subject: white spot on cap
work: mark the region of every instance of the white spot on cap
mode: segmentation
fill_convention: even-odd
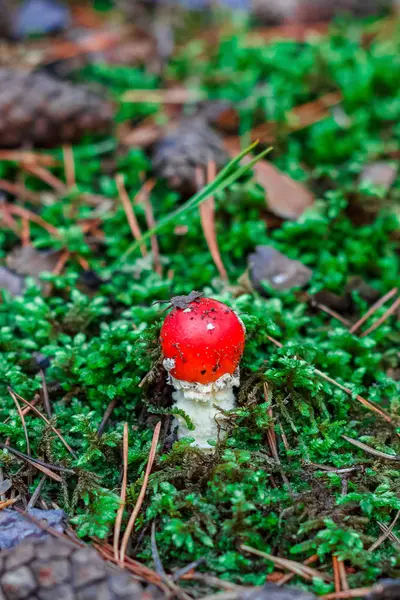
[[[175,359],[171,358],[165,358],[163,361],[163,365],[166,370],[168,371],[172,370],[175,366]]]
[[[192,310],[191,308],[187,308],[186,309],[185,308],[183,312],[185,313],[189,313],[193,311]]]
[[[215,329],[215,327],[212,323],[208,323],[207,326],[207,330],[211,330]]]
[[[283,273],[275,275],[271,278],[273,283],[277,284],[278,285],[285,282],[288,279],[289,275],[284,273]]]

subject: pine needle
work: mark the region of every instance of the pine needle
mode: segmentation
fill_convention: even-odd
[[[398,288],[394,288],[391,290],[376,302],[373,305],[365,314],[365,315],[358,320],[350,329],[350,333],[355,333],[369,318],[373,314],[384,304],[390,299],[398,292]]]
[[[143,239],[139,224],[133,210],[132,204],[125,187],[123,175],[118,173],[115,178],[116,183],[120,199],[123,206],[132,235],[136,241],[139,246],[142,255],[144,258],[147,254],[147,250],[145,244],[143,243]]]
[[[203,233],[207,243],[212,258],[222,280],[226,281],[229,279],[221,257],[216,234],[215,221],[215,203],[214,196],[211,196],[199,205],[199,209]],[[216,165],[214,161],[210,161],[207,166],[207,183],[209,184],[216,178]],[[200,169],[197,173],[199,188],[201,188],[204,182],[204,178]]]
[[[126,498],[127,480],[128,458],[129,437],[128,424],[124,422],[123,443],[123,476],[121,488],[120,505],[117,512],[114,530],[113,547],[115,560],[118,561],[118,550],[121,526],[125,504]]]
[[[127,527],[122,540],[120,551],[120,563],[124,564],[126,551],[128,543],[130,537],[137,517],[140,511],[145,495],[149,478],[155,457],[161,428],[161,421],[156,424],[154,432],[148,460],[142,486],[135,506],[130,517]]]

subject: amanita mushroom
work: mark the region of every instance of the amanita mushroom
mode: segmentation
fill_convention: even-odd
[[[201,448],[210,448],[209,440],[216,440],[218,431],[217,416],[220,408],[224,411],[234,408],[236,402],[232,388],[239,385],[239,364],[245,344],[245,327],[235,312],[225,304],[209,298],[202,298],[200,293],[192,292],[189,296],[176,298],[171,301],[173,309],[167,316],[163,324],[160,337],[165,367],[169,375],[169,380],[175,389],[173,396],[176,407],[183,410],[190,418],[195,428],[194,432],[189,430],[184,419],[178,416],[178,437],[195,437],[194,445]]]

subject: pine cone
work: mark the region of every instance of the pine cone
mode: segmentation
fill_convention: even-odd
[[[394,4],[393,0],[251,0],[252,11],[260,21],[266,24],[279,24],[283,22],[292,23],[299,23],[310,24],[314,22],[325,21],[331,20],[341,13],[348,13],[357,17],[362,17],[379,13],[384,9],[388,9]]]
[[[158,176],[167,180],[169,186],[184,193],[192,193],[196,191],[196,167],[206,168],[209,161],[214,161],[218,169],[224,166],[228,159],[227,154],[224,149],[222,140],[207,124],[203,119],[195,118],[196,119],[182,121],[174,131],[167,134],[156,146],[153,157],[153,168]]]
[[[0,553],[0,600],[95,600],[141,600],[145,591],[125,572],[102,560],[95,550],[89,547],[80,547],[60,538],[51,537],[44,540],[27,539],[12,550]]]
[[[112,122],[113,110],[111,104],[86,88],[57,80],[43,73],[28,73],[5,68],[0,70],[0,147],[13,147],[28,144],[43,146],[49,146],[78,141],[84,133],[102,133],[108,130]]]

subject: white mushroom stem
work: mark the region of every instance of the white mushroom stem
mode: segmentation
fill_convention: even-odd
[[[208,384],[192,383],[176,379],[169,374],[169,382],[174,386],[175,390],[172,395],[174,400],[174,406],[184,411],[189,417],[195,428],[193,431],[188,429],[185,419],[178,415],[173,426],[178,426],[178,439],[185,437],[194,437],[192,445],[201,448],[210,448],[209,440],[217,440],[218,434],[218,423],[222,423],[224,418],[219,409],[223,411],[232,410],[236,405],[233,387],[239,387],[239,370],[232,375],[228,374],[223,375],[215,382]],[[173,368],[169,359],[165,359],[164,365],[167,370]]]

